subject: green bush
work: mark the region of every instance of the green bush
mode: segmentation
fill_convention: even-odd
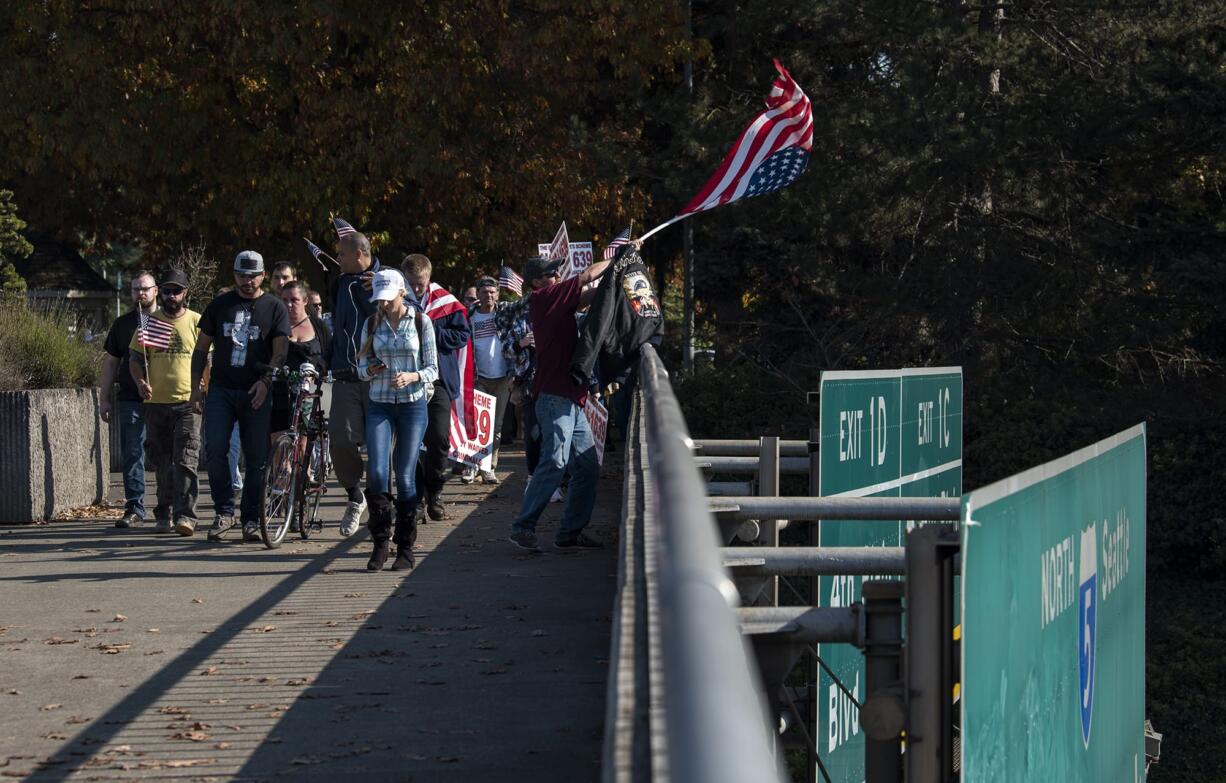
[[[0,391],[93,386],[97,384],[101,357],[99,346],[86,343],[73,333],[76,319],[73,311],[64,307],[55,307],[44,310],[32,310],[20,296],[8,296],[0,299]]]

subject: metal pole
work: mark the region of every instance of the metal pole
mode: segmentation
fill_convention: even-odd
[[[694,444],[696,456],[724,456],[755,457],[759,455],[760,440],[746,439],[695,439]],[[808,459],[808,442],[803,440],[784,440],[780,439],[780,455],[784,457],[792,457]]]
[[[711,511],[725,519],[740,520],[782,519],[800,521],[827,519],[850,520],[958,520],[960,513],[960,498],[924,497],[907,498],[877,497],[788,497],[773,498],[753,497],[713,498],[709,500]]]
[[[694,366],[694,278],[693,233],[692,222],[686,221],[683,227],[683,332],[682,339],[683,343],[682,366],[687,373],[693,372]],[[684,67],[684,80],[688,98],[692,101],[693,91],[693,59],[690,53]],[[687,38],[692,44],[692,4],[690,0],[686,0],[685,11]]]
[[[808,496],[815,497],[820,496],[820,428],[810,428],[808,440]],[[813,728],[813,737],[817,737],[817,689],[819,664],[816,656],[810,656],[811,663],[808,674],[808,686],[806,690],[806,713]],[[807,747],[805,777],[805,783],[815,783],[817,776],[817,763],[816,744],[812,744]],[[820,606],[820,579],[815,576],[809,579],[809,599],[812,606]],[[815,548],[820,544],[820,524],[810,524],[809,545]],[[811,392],[805,397],[811,408],[816,407],[820,400],[818,393]],[[821,418],[815,414],[815,420]]]
[[[694,455],[694,461],[699,468],[718,474],[742,474],[757,473],[759,469],[759,458],[757,454],[748,457],[734,456],[705,456],[701,453]],[[808,459],[801,457],[780,457],[779,462],[779,469],[783,474],[804,475],[808,470]]]
[[[860,722],[865,730],[865,783],[898,783],[902,782],[901,734],[906,716],[902,688],[902,613],[903,583],[896,581],[871,580],[863,582],[862,593],[866,623],[866,631],[864,647],[866,698],[860,713]]]
[[[780,439],[776,436],[761,437],[760,447],[758,481],[758,495],[765,497],[778,497],[780,490],[779,464],[780,460]],[[779,524],[777,520],[762,520],[758,542],[761,547],[779,548]],[[766,604],[773,606],[778,605],[778,578],[771,575],[764,599]]]
[[[858,575],[902,576],[905,571],[903,547],[788,547],[772,548],[725,547],[721,550],[724,566],[733,570],[733,575],[738,578],[759,575],[805,576]]]

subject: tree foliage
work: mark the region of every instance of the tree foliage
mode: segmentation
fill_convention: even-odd
[[[16,206],[13,202],[13,192],[8,190],[0,190],[0,292],[7,293],[23,292],[26,287],[25,282],[17,273],[12,260],[29,256],[33,251],[33,247],[23,236],[21,232],[26,228],[26,223],[17,216]]]

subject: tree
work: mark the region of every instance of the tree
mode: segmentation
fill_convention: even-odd
[[[0,291],[7,293],[23,293],[26,288],[26,282],[18,275],[12,260],[27,257],[33,252],[33,247],[21,234],[27,224],[18,217],[12,191],[0,189]]]

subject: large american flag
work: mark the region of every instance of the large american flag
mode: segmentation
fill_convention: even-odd
[[[613,238],[605,248],[602,257],[604,261],[611,261],[615,256],[618,248],[630,242],[630,235],[631,229],[628,227]]]
[[[499,284],[501,288],[506,289],[518,295],[522,296],[523,279],[513,270],[507,266],[503,266],[500,273]]]
[[[138,345],[147,348],[168,349],[174,332],[173,326],[159,319],[150,316],[142,312],[140,316],[136,339]]]
[[[346,221],[338,217],[334,217],[333,220],[338,239],[356,233],[356,231],[352,225]]]
[[[463,392],[460,399],[453,400],[451,426],[453,430],[466,432],[469,439],[475,439],[477,435],[477,427],[474,392],[475,370],[473,358],[472,341],[470,337],[466,344],[457,350]],[[463,304],[447,290],[432,281],[423,299],[422,309],[432,322],[446,317],[458,311],[467,313]]]
[[[779,74],[766,100],[767,110],[758,115],[743,132],[716,172],[674,219],[746,198],[777,190],[791,183],[805,170],[813,142],[812,108],[809,99],[778,60],[773,61]]]

